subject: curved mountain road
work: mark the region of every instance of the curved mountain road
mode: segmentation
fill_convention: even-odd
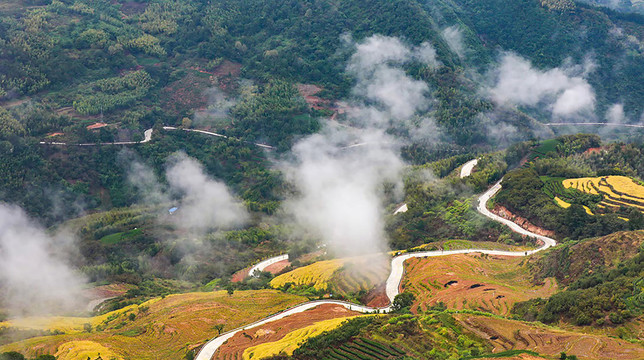
[[[487,209],[486,204],[501,188],[501,180],[479,197],[477,206],[477,210],[483,215],[495,221],[500,222],[508,226],[514,231],[536,239],[542,244],[540,248],[529,251],[507,251],[480,249],[474,249],[439,251],[431,251],[408,253],[393,257],[391,264],[391,272],[386,282],[386,293],[390,303],[388,307],[374,308],[336,300],[324,300],[307,302],[255,322],[219,335],[204,345],[195,358],[197,360],[211,360],[217,349],[238,332],[263,325],[269,322],[281,319],[296,313],[300,313],[323,304],[334,304],[343,306],[348,309],[364,313],[387,312],[391,311],[391,304],[396,295],[400,294],[400,283],[404,274],[404,262],[408,259],[412,258],[436,256],[445,256],[458,254],[477,253],[516,257],[530,255],[556,245],[556,240],[533,233],[508,220],[495,215]],[[265,262],[282,257],[282,256],[264,261]]]
[[[276,256],[260,262],[252,267],[249,271],[248,275],[251,276],[256,277],[255,272],[258,271],[263,271],[269,266],[276,263],[282,261],[290,259],[288,254],[283,254],[285,255]]]
[[[478,162],[478,159],[474,159],[469,161],[462,165],[460,173],[460,178],[464,178],[470,176],[475,165],[476,166]]]

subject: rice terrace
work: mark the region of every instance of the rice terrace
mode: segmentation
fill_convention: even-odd
[[[625,208],[634,208],[640,211],[644,211],[644,186],[628,177],[622,176],[605,176],[603,177],[567,179],[545,179],[546,183],[545,190],[548,195],[554,198],[558,205],[564,208],[568,207],[573,203],[581,204],[589,215],[594,215],[593,210],[597,213],[615,212],[625,215]],[[585,193],[592,196],[584,196]]]

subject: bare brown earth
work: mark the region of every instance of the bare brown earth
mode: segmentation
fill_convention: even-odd
[[[286,260],[284,260],[270,265],[264,269],[264,271],[269,272],[273,274],[278,274],[287,267],[291,265],[290,261]]]
[[[530,282],[530,278],[521,264],[522,259],[514,257],[490,256],[483,257],[479,254],[464,254],[445,257],[414,258],[405,261],[405,274],[402,283],[404,291],[408,291],[414,294],[416,298],[411,308],[412,312],[421,312],[440,302],[444,304],[449,308],[479,310],[507,316],[516,302],[524,301],[538,297],[547,298],[557,290],[556,282],[551,278],[546,279],[541,285],[535,285]]]
[[[251,267],[247,267],[247,268],[237,271],[236,273],[232,275],[231,282],[240,282],[242,281],[249,276],[249,272]]]
[[[506,208],[497,204],[492,211],[493,213],[506,219],[516,223],[523,228],[531,232],[544,236],[550,237],[554,237],[555,233],[552,231],[544,229],[535,225],[531,223],[526,219],[512,213]]]
[[[467,329],[488,340],[494,348],[493,352],[498,352],[517,349],[534,351],[545,355],[556,356],[562,352],[579,357],[581,359],[644,359],[644,347],[619,339],[605,336],[566,331],[519,321],[468,314],[454,314],[455,319]]]
[[[242,66],[240,64],[236,63],[226,60],[224,60],[221,65],[214,70],[212,74],[219,77],[226,76],[236,77],[240,75]]]
[[[320,321],[337,318],[350,316],[361,315],[360,313],[349,310],[339,305],[325,304],[301,313],[294,314],[286,318],[268,323],[260,327],[239,332],[218,349],[214,357],[216,359],[241,359],[245,349],[259,344],[277,341],[281,339],[290,332],[313,324]]]
[[[289,267],[291,263],[287,260],[282,261],[278,262],[267,267],[263,270],[274,274],[279,274],[284,268]],[[249,276],[249,272],[252,266],[243,269],[235,273],[231,278],[231,282],[240,282]]]
[[[386,294],[386,290],[385,283],[382,284],[370,290],[365,297],[361,299],[363,303],[370,307],[384,307],[388,305],[390,301]]]

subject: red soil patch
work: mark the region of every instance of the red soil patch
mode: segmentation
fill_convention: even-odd
[[[284,260],[270,265],[264,269],[264,271],[269,272],[273,274],[277,274],[279,273],[287,267],[291,265],[291,264],[289,260]]]
[[[314,95],[320,92],[323,89],[315,85],[309,84],[298,84],[297,88],[300,94],[311,108],[318,110],[328,109],[332,107],[331,101],[320,98]]]
[[[218,66],[211,74],[219,77],[223,76],[227,76],[236,77],[240,75],[242,66],[241,64],[236,63],[226,60],[224,60],[221,65]]]
[[[97,122],[97,123],[87,126],[87,129],[90,130],[101,129],[99,128],[107,127],[108,125],[108,124],[100,122]]]
[[[55,132],[57,133],[52,133],[47,135],[47,137],[51,137],[62,136],[65,134],[61,132]]]
[[[232,275],[231,282],[236,283],[236,282],[240,282],[242,281],[249,276],[249,272],[251,267],[247,267],[247,268],[241,270]]]
[[[214,357],[217,359],[241,359],[245,349],[259,344],[277,341],[281,339],[290,332],[313,324],[320,321],[337,318],[359,315],[361,313],[351,311],[339,305],[325,304],[312,309],[292,315],[283,319],[271,322],[262,326],[239,332],[218,349]]]
[[[600,153],[602,149],[602,147],[598,147],[594,148],[590,148],[585,151],[584,154],[589,155],[587,154],[596,153]]]
[[[297,84],[297,88],[300,93],[303,97],[310,96],[312,96],[318,93],[322,90],[322,88],[318,86],[310,84]]]
[[[211,81],[205,78],[197,76],[194,74],[189,74],[184,77],[170,84],[161,90],[161,102],[164,109],[172,115],[177,115],[189,110],[204,108],[208,105],[208,100],[204,90],[212,86]]]
[[[370,307],[383,307],[389,305],[389,300],[386,294],[386,288],[384,283],[369,291],[361,300],[365,304]]]
[[[551,237],[555,237],[555,232],[541,228],[531,223],[526,219],[514,214],[505,207],[498,205],[491,211],[501,217],[512,221],[516,223],[523,228],[527,230],[538,234],[544,236]]]
[[[274,274],[278,274],[285,268],[292,264],[287,260],[282,261],[278,262],[269,266],[263,270]],[[239,271],[232,275],[231,282],[240,282],[247,278],[250,275],[249,272],[251,268],[250,266]]]

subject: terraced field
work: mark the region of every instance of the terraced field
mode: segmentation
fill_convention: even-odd
[[[307,339],[321,334],[325,331],[329,331],[335,329],[343,322],[352,317],[339,318],[320,321],[308,326],[290,332],[281,339],[273,342],[265,343],[247,348],[243,354],[242,360],[260,359],[284,353],[290,356],[296,348],[297,349],[302,342]]]
[[[534,351],[544,355],[557,356],[562,352],[575,355],[582,359],[615,359],[619,360],[644,359],[644,349],[641,345],[616,338],[606,336],[572,332],[524,322],[499,318],[467,314],[455,314],[454,318],[465,328],[490,341],[494,348],[493,352],[500,352],[506,350],[522,349]]]
[[[401,359],[405,358],[405,352],[392,345],[388,345],[364,338],[360,338],[351,343],[342,345],[338,348],[332,350],[330,357],[324,360],[354,360],[358,359],[363,360],[376,360]]]
[[[585,193],[597,195],[602,195],[603,199],[600,203],[600,208],[611,208],[618,209],[622,206],[637,208],[639,210],[644,211],[644,186],[638,184],[630,178],[623,176],[606,176],[602,177],[570,179],[563,180],[562,184],[565,189],[575,189]]]
[[[58,360],[95,359],[99,357],[108,360],[120,360],[124,359],[107,348],[96,342],[90,341],[71,341],[62,344],[59,346],[58,351],[55,355]]]
[[[265,324],[260,327],[246,330],[242,332],[237,333],[218,349],[214,357],[216,359],[233,360],[242,359],[246,350],[251,347],[256,347],[262,344],[273,343],[280,341],[293,332],[303,328],[318,324],[323,321],[337,319],[344,319],[360,315],[361,313],[349,310],[342,306],[328,304],[324,304],[312,309],[278,320]],[[267,351],[264,349],[257,350],[261,352]]]
[[[339,259],[320,261],[307,266],[301,267],[287,273],[281,275],[271,280],[270,285],[275,288],[280,288],[288,283],[292,283],[295,285],[311,285],[317,290],[322,290],[327,288],[331,279],[336,271],[340,269],[345,264],[345,260]]]
[[[214,326],[223,324],[226,331],[306,301],[303,297],[287,294],[272,290],[261,290],[257,291],[237,291],[232,295],[228,295],[226,291],[178,294],[152,300],[140,305],[134,305],[96,318],[57,318],[53,321],[44,319],[28,319],[15,324],[7,323],[2,325],[27,329],[33,328],[47,330],[62,329],[66,334],[34,338],[0,347],[0,352],[11,351],[18,351],[29,357],[35,357],[41,354],[54,354],[61,352],[66,360],[85,360],[88,356],[80,357],[72,354],[80,354],[87,345],[90,351],[100,346],[114,353],[116,358],[133,359],[168,359],[183,358],[187,351],[200,346],[218,333]],[[92,325],[92,332],[83,332],[84,324]],[[103,359],[108,359],[106,350],[100,350]],[[66,346],[72,349],[66,352]]]
[[[333,292],[343,294],[353,293],[363,290],[367,291],[384,282],[390,271],[390,263],[388,257],[377,255],[331,260],[317,262],[307,266],[302,267],[281,275],[273,279],[270,283],[272,287],[277,288],[281,287],[290,282],[296,285],[305,285],[312,286],[317,290],[322,290],[329,289]]]
[[[446,257],[416,258],[407,260],[405,264],[406,272],[402,282],[404,291],[410,291],[416,296],[416,300],[412,307],[413,312],[424,311],[440,302],[444,303],[448,308],[480,310],[503,315],[508,315],[514,303],[538,297],[547,297],[553,294],[557,289],[555,279],[546,279],[543,286],[534,286],[530,283],[527,271],[522,265],[522,259],[496,256],[482,256],[478,254],[463,254]]]

